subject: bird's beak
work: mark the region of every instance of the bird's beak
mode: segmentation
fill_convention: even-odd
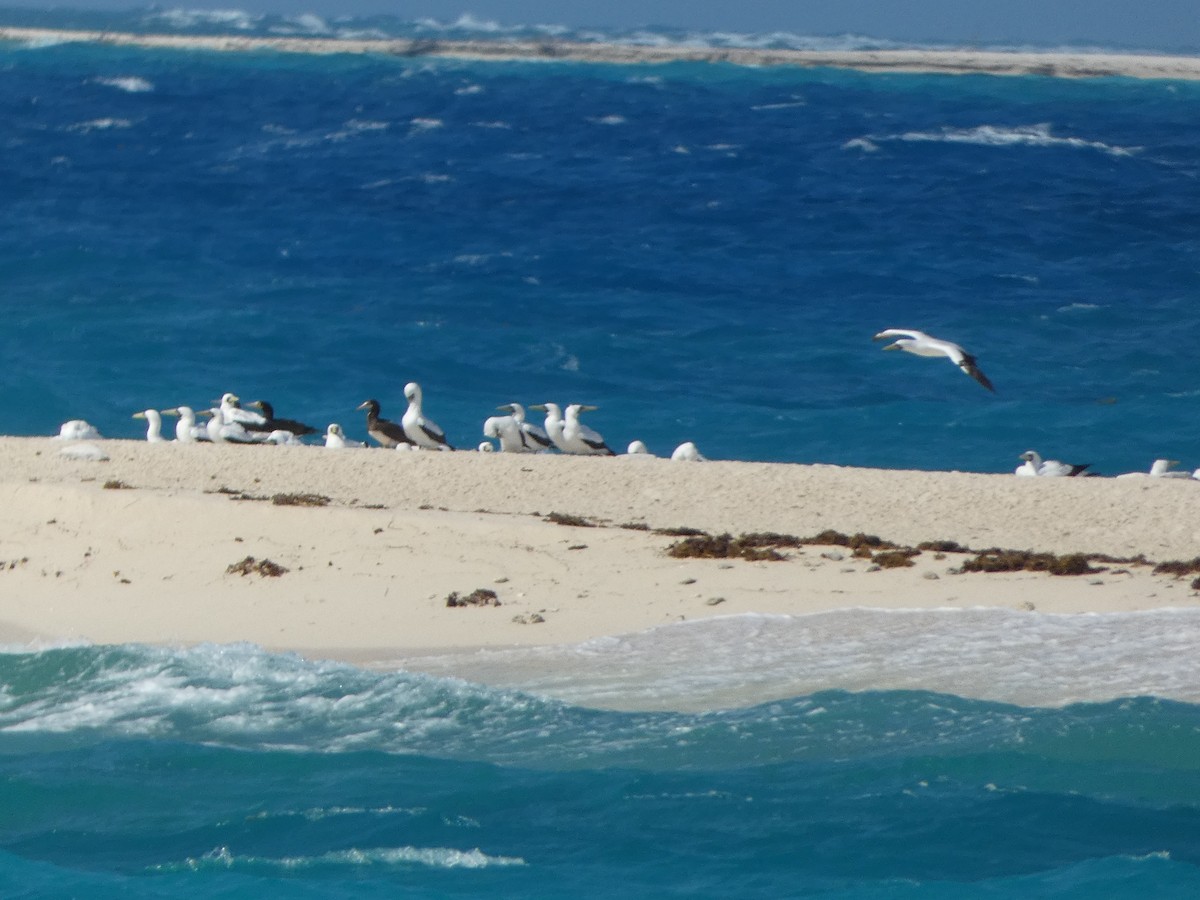
[[[262,407],[262,402],[258,400],[250,402],[250,403],[246,405],[253,407],[261,409]]]
[[[542,404],[530,405],[529,409],[538,411],[546,412],[546,407]]]
[[[898,343],[894,343],[881,348],[886,351],[895,350],[901,349]]]
[[[593,405],[580,405],[580,411],[594,411],[598,409],[598,407]]]
[[[144,411],[140,412],[133,413],[131,418],[140,419],[145,419],[146,415]]]
[[[164,409],[160,411],[163,414],[177,417],[181,415],[178,408],[173,408],[171,409]]]
[[[882,332],[874,335],[872,340],[880,340],[889,336]]]
[[[369,405],[368,401],[363,403],[356,407],[356,410],[360,410],[367,409]]]
[[[512,413],[514,410],[512,404],[505,404],[496,407],[497,410]],[[530,407],[534,409],[538,409],[540,407]]]
[[[213,416],[213,411],[208,409],[200,410],[196,412],[196,416],[209,416],[209,417]]]

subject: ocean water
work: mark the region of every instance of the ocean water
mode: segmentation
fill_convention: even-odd
[[[1161,455],[1198,465],[1197,250],[1200,84],[1159,81],[889,75],[687,64],[647,66],[146,50],[45,41],[0,43],[0,138],[6,175],[0,211],[0,433],[51,434],[66,418],[88,418],[110,437],[137,436],[133,410],[208,402],[226,390],[272,401],[280,413],[365,434],[357,404],[371,396],[398,417],[405,381],[423,383],[429,413],[468,447],[497,403],[594,402],[591,421],[617,448],[638,437],[662,454],[685,439],[717,458],[1007,472],[1029,446],[1111,473],[1144,468]],[[166,898],[481,897],[1191,898],[1200,895],[1200,617],[1188,611],[1064,617],[985,611],[849,611],[806,617],[732,617],[573,646],[346,664],[303,660],[250,647],[9,647],[0,652],[0,897]],[[792,35],[593,34],[475,22],[324,21],[156,10],[133,14],[5,12],[6,24],[188,33],[537,37],[747,46],[829,46],[839,42]],[[965,344],[998,388],[993,396],[945,362],[883,353],[870,337],[884,327],[918,327]]]
[[[406,381],[424,385],[427,411],[462,447],[480,442],[482,420],[507,401],[596,404],[588,420],[618,449],[639,438],[661,455],[688,439],[714,458],[1009,472],[1029,447],[1109,474],[1147,469],[1158,456],[1198,465],[1200,359],[1194,351],[1200,194],[1200,83],[878,74],[703,64],[622,65],[148,50],[44,41],[0,44],[0,138],[7,174],[0,232],[0,279],[5,305],[0,433],[50,434],[66,419],[85,417],[109,436],[138,436],[132,411],[185,404],[204,409],[224,391],[272,401],[278,412],[365,438],[360,402],[378,397],[385,416],[400,417]],[[119,18],[31,12],[13,22],[148,30],[323,33],[321,23],[157,12]],[[871,336],[885,327],[916,327],[964,344],[998,388],[993,396],[944,361],[883,352]],[[522,37],[540,30],[409,24],[414,35]],[[336,34],[381,34],[375,21],[337,24]]]

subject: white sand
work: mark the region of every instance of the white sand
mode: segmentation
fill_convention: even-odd
[[[938,72],[954,74],[1047,75],[1062,77],[1127,77],[1193,80],[1200,79],[1200,57],[1103,53],[1031,52],[1006,52],[965,49],[937,50],[808,51],[722,48],[660,47],[556,41],[465,41],[396,39],[372,40],[290,37],[192,36],[0,27],[0,39],[35,44],[75,42],[227,52],[269,51],[273,52],[327,54],[339,53],[500,60],[555,60],[621,63],[722,62],[753,66],[837,67],[871,71]]]
[[[953,574],[963,555],[922,553],[914,568],[876,570],[841,547],[813,546],[791,551],[786,562],[670,558],[663,550],[677,538],[617,527],[626,523],[734,532],[772,531],[808,537],[826,529],[870,533],[904,544],[947,539],[968,546],[1192,559],[1200,547],[1200,482],[1152,479],[1022,479],[1006,475],[867,470],[826,466],[448,453],[100,442],[108,462],[63,459],[60,440],[0,437],[0,643],[73,640],[178,644],[240,641],[346,659],[453,648],[570,642],[699,617],[750,612],[798,614],[849,606],[908,608],[994,606],[1050,612],[1114,611],[1200,605],[1188,579],[1152,575],[1149,567],[1117,565],[1098,575]],[[217,493],[222,488],[267,498],[277,493],[318,493],[331,499],[325,507],[290,507]],[[499,607],[447,608],[446,597],[481,588],[497,592]],[[280,577],[226,573],[248,555],[287,567]],[[544,520],[552,512],[590,517],[602,527],[569,527]]]

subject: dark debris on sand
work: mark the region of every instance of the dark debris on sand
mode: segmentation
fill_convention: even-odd
[[[462,597],[458,592],[451,592],[446,599],[446,606],[452,608],[474,606],[500,606],[501,603],[496,592],[485,588],[479,588]]]
[[[288,569],[268,559],[257,560],[252,556],[248,556],[239,562],[229,565],[226,570],[226,574],[239,574],[243,576],[256,573],[263,577],[278,577],[288,572]]]

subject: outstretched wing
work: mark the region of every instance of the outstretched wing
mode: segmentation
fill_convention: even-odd
[[[995,388],[986,375],[982,372],[978,366],[975,358],[969,354],[963,353],[958,365],[964,372],[990,391],[995,392]]]

